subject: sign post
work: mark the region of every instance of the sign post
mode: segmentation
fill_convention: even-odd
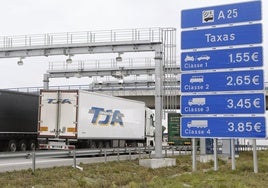
[[[217,171],[218,169],[218,160],[217,145],[217,139],[215,138],[213,139],[214,153],[214,171]]]
[[[235,160],[235,146],[234,139],[231,139],[231,152],[232,166],[232,170],[235,170],[236,169]]]
[[[197,149],[196,144],[196,139],[194,138],[192,138],[192,161],[193,161],[192,166],[192,170],[194,173],[197,169],[196,160],[196,153]]]

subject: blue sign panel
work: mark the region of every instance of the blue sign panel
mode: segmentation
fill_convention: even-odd
[[[221,50],[203,51],[189,52],[185,52],[181,53],[181,70],[184,71],[198,70],[219,69],[233,68],[256,67],[262,67],[263,65],[263,51],[262,47],[252,47],[248,48],[243,48],[229,49]]]
[[[217,6],[207,7],[194,9],[184,10],[181,13],[181,27],[184,28],[204,26],[233,23],[244,22],[254,21],[261,20],[261,1],[252,1],[254,2],[249,2],[233,4]]]
[[[217,72],[212,72],[206,73],[208,72],[185,74],[181,74],[181,92],[198,92],[231,91],[236,91],[255,90],[253,91],[260,90],[264,90],[264,79],[263,70],[248,70],[246,71],[239,71]]]
[[[265,114],[265,97],[263,93],[245,93],[243,94],[231,94],[209,95],[181,95],[181,103],[180,105],[181,109],[181,114],[186,115],[209,114]]]
[[[198,138],[202,137],[209,138],[266,138],[266,134],[265,117],[181,117],[181,137],[190,138],[198,137]]]
[[[198,30],[184,31],[181,32],[181,49],[207,48],[211,47],[228,46],[248,44],[253,44],[262,43],[262,25],[260,24],[254,24],[250,25],[246,25],[230,27],[214,28]]]

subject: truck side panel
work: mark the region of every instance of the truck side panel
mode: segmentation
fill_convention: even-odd
[[[145,104],[141,102],[129,100],[116,97],[83,91],[79,91],[79,101],[78,124],[78,138],[81,139],[143,139],[145,138]]]
[[[1,134],[4,133],[32,133],[37,134],[38,109],[38,95],[24,93],[14,92],[10,91],[0,90],[0,102],[1,106],[0,111],[0,130]]]

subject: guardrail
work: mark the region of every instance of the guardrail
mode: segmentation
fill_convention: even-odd
[[[128,147],[124,148],[113,148],[93,149],[87,149],[67,150],[40,150],[29,152],[14,152],[16,153],[8,152],[0,153],[0,159],[15,158],[30,158],[34,152],[36,156],[41,157],[51,157],[49,156],[58,157],[72,157],[74,153],[72,152],[75,152],[76,156],[89,156],[104,155],[105,153],[108,155],[112,155],[116,154],[117,155],[129,153],[146,153],[151,154],[152,151],[154,151],[154,147]],[[172,155],[174,155],[174,151],[178,151],[181,155],[183,151],[184,153],[191,152],[191,146],[163,146],[163,151],[165,151],[165,155],[167,155],[167,151],[172,151]]]
[[[10,153],[11,152],[5,153],[0,153],[0,159],[22,158],[31,159],[32,159],[31,166],[32,164],[32,171],[35,172],[37,163],[36,159],[38,158],[51,157],[56,157],[73,158],[73,167],[78,169],[83,170],[82,168],[77,165],[77,157],[88,156],[99,156],[104,157],[104,162],[107,162],[110,155],[115,160],[121,160],[123,154],[128,156],[126,159],[130,160],[138,158],[147,157],[151,158],[153,154],[154,148],[155,147],[138,147],[134,148],[130,147],[128,148],[116,148],[94,149],[88,149],[70,150],[66,150],[62,151],[58,150],[42,151],[22,152]],[[185,148],[181,147],[182,148],[176,147],[163,147],[163,155],[166,157],[170,156],[190,154],[191,152],[189,149],[189,147]]]
[[[126,159],[131,160],[136,158],[140,159],[143,157],[147,157],[152,158],[154,147],[139,147],[135,148],[129,147],[131,148],[120,148],[90,149],[68,150],[61,151],[57,150],[45,151],[20,152],[12,153],[0,153],[0,159],[21,158],[32,159],[32,171],[35,172],[37,163],[36,160],[37,158],[48,157],[66,157],[73,158],[73,167],[78,169],[83,170],[82,168],[77,165],[77,157],[88,156],[99,156],[104,157],[104,162],[108,161],[109,156],[113,156],[113,160],[121,160],[121,154],[128,155]],[[192,154],[192,150],[191,146],[163,146],[162,150],[164,157],[172,157],[178,155],[188,155]],[[241,145],[236,147],[236,152],[249,151],[253,151],[253,147],[248,145]],[[257,150],[268,150],[268,146],[257,146]],[[200,154],[200,148],[197,148],[197,154]],[[218,148],[218,153],[221,154],[221,148]],[[114,156],[118,156],[115,159]]]

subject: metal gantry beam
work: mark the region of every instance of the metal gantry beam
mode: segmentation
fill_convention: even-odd
[[[74,69],[51,70],[47,70],[47,78],[63,78],[78,77],[76,76],[83,77],[88,77],[101,76],[101,77],[105,76],[109,76],[117,78],[121,78],[126,77],[132,75],[154,75],[155,73],[155,65],[151,66],[135,67],[121,67],[101,68],[88,68],[86,67]],[[173,75],[177,74],[180,70],[179,66],[176,66],[172,67],[164,67],[164,72],[165,72],[169,71],[169,72],[169,74],[173,74]],[[172,69],[172,72],[168,70]]]
[[[148,42],[135,42],[129,43],[127,46],[125,42],[119,43],[110,43],[100,45],[98,44],[93,44],[69,45],[49,46],[31,47],[24,49],[23,48],[5,49],[0,50],[0,58],[8,58],[21,57],[26,58],[24,57],[43,56],[65,55],[84,54],[109,53],[130,52],[140,52],[153,51],[154,47],[153,46],[161,44],[157,42],[153,43],[152,44],[149,40]]]
[[[28,57],[37,56],[67,55],[80,54],[108,53],[127,52],[153,51],[153,46],[161,43],[161,38],[162,28],[147,28],[143,29],[132,29],[118,30],[96,31],[75,32],[57,33],[53,33],[32,35],[8,36],[0,37],[0,58]]]

